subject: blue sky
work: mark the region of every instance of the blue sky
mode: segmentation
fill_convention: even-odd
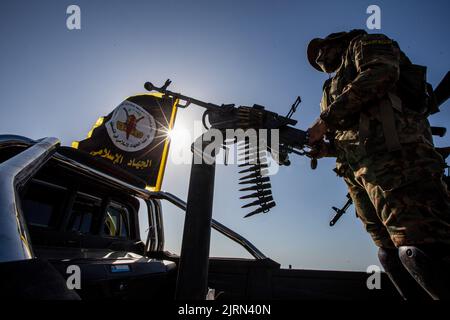
[[[448,39],[450,3],[445,1],[185,1],[0,1],[0,84],[2,100],[0,111],[0,133],[13,133],[35,138],[55,135],[66,145],[84,137],[97,118],[108,113],[126,97],[143,91],[143,82],[148,81],[162,84],[167,77],[173,80],[172,89],[214,103],[259,104],[284,115],[298,94],[304,100],[295,117],[299,122],[297,127],[306,129],[318,115],[322,84],[327,77],[310,67],[305,56],[306,47],[310,39],[333,32],[366,27],[366,8],[373,3],[381,7],[381,32],[395,39],[414,63],[428,65],[428,80],[435,86],[450,68]],[[339,206],[345,202],[346,189],[343,182],[332,172],[334,160],[320,160],[318,170],[311,171],[307,158],[292,157],[292,166],[280,170],[272,179],[273,191],[277,205],[270,213],[244,220],[245,210],[240,209],[237,168],[233,166],[218,166],[213,217],[244,235],[266,254],[284,266],[291,264],[294,268],[365,270],[369,264],[377,264],[376,249],[351,210],[334,228],[328,226],[332,205]],[[184,215],[171,205],[165,205],[166,249],[179,252]],[[190,165],[175,165],[169,162],[163,189],[186,199]],[[215,256],[247,256],[244,251],[214,232],[212,237],[211,254]],[[82,30],[70,31],[66,28],[66,7],[74,3],[81,7]],[[194,107],[179,112],[176,126],[190,128],[193,121],[201,118],[201,109]],[[447,104],[444,110],[430,119],[433,125],[447,125],[450,118],[450,109]],[[450,137],[436,139],[436,145],[450,145]]]

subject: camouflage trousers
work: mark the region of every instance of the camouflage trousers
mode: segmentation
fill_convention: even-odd
[[[450,244],[450,199],[448,190],[442,179],[444,168],[444,161],[431,145],[424,143],[417,143],[409,145],[404,145],[401,151],[380,153],[362,157],[355,163],[344,163],[345,170],[341,171],[347,184],[348,188],[356,209],[357,215],[361,220],[377,246],[387,248],[391,248],[406,245],[415,245],[435,243],[441,243]]]

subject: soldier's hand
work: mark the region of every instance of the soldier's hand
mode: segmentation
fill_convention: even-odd
[[[308,130],[309,136],[309,145],[312,146],[322,140],[325,135],[327,131],[327,127],[325,123],[322,119],[318,118],[314,123]]]
[[[319,159],[332,156],[331,147],[330,143],[328,143],[324,141],[321,141],[312,146],[310,151],[306,153],[307,156],[314,159]]]

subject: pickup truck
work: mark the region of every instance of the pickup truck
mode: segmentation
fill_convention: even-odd
[[[185,212],[187,203],[167,192],[151,192],[145,188],[145,183],[124,171],[119,170],[78,150],[62,146],[56,138],[34,140],[20,136],[1,135],[0,142],[0,248],[1,296],[9,298],[42,299],[174,299],[180,265],[180,257],[164,250],[163,202],[170,202]],[[385,274],[381,273],[381,290],[369,290],[366,284],[369,275],[363,272],[322,271],[282,269],[278,263],[267,257],[245,238],[216,221],[212,220],[211,227],[245,248],[255,259],[209,257],[209,267],[207,277],[208,287],[214,289],[216,299],[365,299],[400,298],[395,289]],[[70,287],[74,267],[79,271],[80,281],[78,286]],[[148,222],[139,220],[139,210],[147,212]],[[146,237],[142,238],[140,230],[148,230]]]

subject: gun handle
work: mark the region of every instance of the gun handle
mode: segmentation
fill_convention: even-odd
[[[315,170],[317,168],[318,162],[316,158],[312,158],[310,164],[312,170]]]
[[[336,213],[332,220],[329,223],[330,227],[334,226],[336,223],[342,216],[345,212],[345,211],[343,212],[342,210],[335,207],[332,207],[332,208]]]
[[[341,218],[342,214],[339,213],[335,215],[333,219],[329,222],[330,227],[334,226],[339,219]]]

